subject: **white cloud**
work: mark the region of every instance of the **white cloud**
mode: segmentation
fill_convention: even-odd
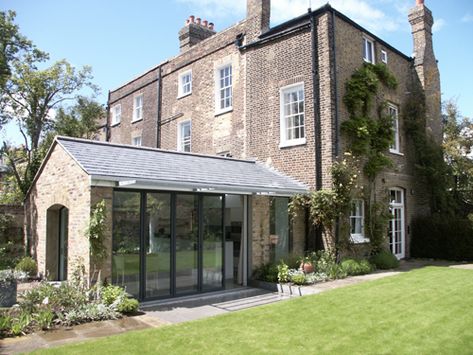
[[[432,32],[434,33],[438,32],[446,25],[446,21],[444,19],[440,18],[434,20],[434,24],[432,28]]]
[[[461,21],[465,23],[473,22],[473,15],[469,13],[467,13],[462,17]]]
[[[412,0],[331,0],[330,4],[336,9],[349,17],[359,24],[376,33],[389,32],[396,31],[405,26],[406,20],[406,14],[412,5]],[[188,5],[200,17],[206,17],[212,20],[221,20],[228,19],[232,17],[243,18],[246,14],[246,0],[178,0],[177,1]],[[271,24],[275,25],[306,13],[309,6],[314,10],[326,4],[328,0],[271,0]],[[380,9],[381,6],[389,12],[386,13]]]

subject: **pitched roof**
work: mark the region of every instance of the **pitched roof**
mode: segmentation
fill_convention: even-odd
[[[268,193],[284,195],[307,192],[308,186],[254,161],[241,160],[216,156],[177,152],[158,149],[117,144],[65,137],[57,137],[56,141],[81,167],[94,180],[115,181],[119,186],[128,185],[144,185],[150,188],[187,189],[204,191],[206,190],[224,192]]]

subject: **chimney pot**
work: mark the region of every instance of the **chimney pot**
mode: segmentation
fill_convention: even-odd
[[[203,20],[202,23],[203,26],[206,27],[208,26],[208,21],[207,20]]]
[[[190,21],[190,23],[194,23],[195,16],[194,15],[190,15],[189,19]]]
[[[424,4],[424,0],[416,0],[416,5],[419,6]]]
[[[210,30],[214,30],[214,25],[211,21],[208,25],[208,27]]]
[[[190,22],[190,20],[188,19],[186,19],[185,24],[185,26],[188,26]]]
[[[198,17],[196,19],[196,24],[199,25],[201,24],[201,19],[202,18]]]

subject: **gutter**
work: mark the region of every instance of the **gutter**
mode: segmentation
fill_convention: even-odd
[[[307,193],[309,190],[302,188],[291,188],[287,189],[283,188],[263,186],[248,186],[221,184],[213,184],[189,181],[185,182],[180,182],[173,180],[162,180],[138,179],[127,177],[92,175],[89,178],[90,186],[100,186],[113,187],[127,189],[155,189],[173,191],[187,191],[207,193],[225,193],[251,195],[265,195],[289,197],[298,194]]]

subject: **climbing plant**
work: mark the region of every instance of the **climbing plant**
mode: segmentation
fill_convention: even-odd
[[[92,257],[95,261],[99,263],[104,260],[107,256],[107,249],[105,245],[106,231],[106,209],[105,200],[101,200],[92,207],[89,223],[86,231],[86,235],[89,240],[90,246],[90,252]]]
[[[430,199],[429,203],[433,212],[441,212],[451,215],[454,210],[454,203],[449,192],[449,169],[444,159],[444,153],[442,147],[438,144],[427,134],[426,128],[425,96],[420,84],[414,81],[411,85],[410,92],[402,111],[406,129],[406,134],[414,146],[415,156],[415,174],[418,179],[423,182],[423,186],[428,190],[427,192]]]
[[[334,163],[331,169],[333,180],[332,188],[313,191],[308,194],[300,194],[293,197],[289,205],[289,212],[291,216],[295,216],[301,207],[308,210],[310,219],[312,224],[320,228],[333,239],[333,233],[335,224],[337,220],[346,220],[346,218],[341,218],[348,214],[350,207],[350,202],[353,197],[353,193],[358,190],[358,183],[360,172],[357,168],[357,162],[349,152],[342,160]]]
[[[341,124],[341,131],[348,139],[347,150],[356,158],[363,162],[363,172],[367,182],[363,191],[367,206],[366,213],[365,234],[369,238],[373,252],[378,251],[382,246],[385,236],[386,225],[389,219],[388,208],[388,202],[386,198],[379,198],[376,194],[376,179],[385,168],[392,166],[392,162],[387,153],[393,141],[393,123],[392,118],[387,111],[387,103],[380,92],[381,88],[385,90],[394,90],[397,86],[397,80],[384,64],[375,64],[366,63],[356,70],[346,85],[346,93],[344,97],[344,102],[350,117]]]

